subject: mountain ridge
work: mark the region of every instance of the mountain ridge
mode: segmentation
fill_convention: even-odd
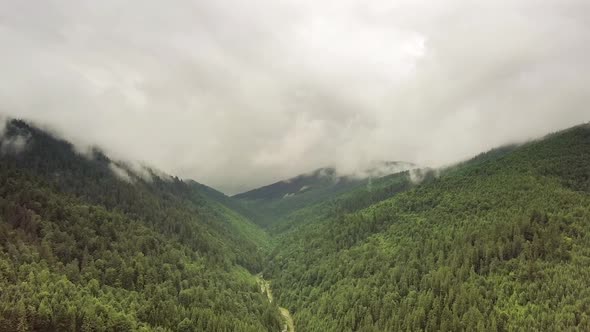
[[[359,187],[370,185],[374,178],[378,179],[388,174],[398,173],[416,166],[412,163],[402,162],[379,162],[370,168],[357,174],[342,175],[334,168],[321,168],[306,174],[302,174],[286,180],[281,181],[232,196],[246,208],[257,213],[258,224],[264,227],[269,227],[275,220],[279,219],[300,208],[327,200],[338,195]]]

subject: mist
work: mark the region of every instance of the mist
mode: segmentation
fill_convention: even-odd
[[[144,164],[181,177],[193,179],[231,194],[330,165],[345,173],[363,169],[379,160],[405,161],[432,168],[451,163],[503,144],[520,142],[590,120],[590,2],[583,0],[507,0],[479,2],[456,0],[442,2],[397,0],[296,1],[292,0],[218,1],[70,1],[62,0],[32,1],[4,0],[0,10],[0,112],[7,116],[25,119],[59,134],[83,149],[97,144],[115,159]]]

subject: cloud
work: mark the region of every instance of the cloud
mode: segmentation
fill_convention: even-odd
[[[133,182],[133,180],[129,172],[124,168],[120,166],[113,162],[111,162],[110,164],[109,162],[109,167],[113,174],[118,178],[123,181],[131,183]]]
[[[7,0],[0,11],[0,72],[0,112],[34,121],[75,142],[79,149],[97,144],[115,159],[138,162],[233,193],[326,166],[335,166],[344,173],[366,168],[376,160],[402,160],[433,167],[459,160],[504,143],[520,141],[589,120],[587,107],[590,97],[590,3],[584,0],[513,0],[485,1],[451,0],[438,3],[422,0],[328,1],[294,0],[146,1],[80,1],[50,0],[39,2]]]
[[[25,150],[30,139],[30,137],[21,135],[17,135],[10,137],[4,137],[0,138],[1,142],[0,149],[0,154],[19,154]]]
[[[8,119],[2,114],[0,114],[0,138],[3,138],[5,133]]]
[[[18,154],[26,150],[28,144],[31,139],[30,134],[11,134],[13,135],[7,133],[7,125],[10,118],[0,113],[0,155],[11,154]]]

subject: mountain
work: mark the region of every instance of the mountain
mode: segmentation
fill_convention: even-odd
[[[262,269],[263,250],[268,244],[268,237],[223,194],[192,181],[184,181],[150,169],[113,161],[96,149],[87,155],[77,154],[72,145],[22,121],[10,121],[3,132],[0,147],[0,331],[278,331],[282,324],[278,307],[261,293],[255,275]]]
[[[340,198],[329,204],[321,203],[293,213],[287,223],[294,226],[278,230],[277,245],[269,255],[265,276],[272,279],[276,300],[294,313],[295,324],[300,331],[497,331],[530,330],[545,331],[590,330],[590,271],[588,267],[590,253],[590,125],[584,124],[523,145],[499,148],[444,170],[426,172],[421,182],[408,185],[401,181],[394,194],[346,208],[348,200]],[[358,191],[358,198],[370,193]]]
[[[405,162],[379,162],[360,174],[342,175],[334,168],[323,168],[282,181],[233,196],[237,200],[250,210],[258,212],[255,218],[263,226],[268,227],[275,221],[296,210],[328,199],[355,188],[368,185],[372,179],[417,167],[413,164]]]
[[[183,180],[143,166],[113,160],[97,148],[81,155],[71,144],[22,121],[11,121],[0,133],[0,331],[295,331],[541,331],[590,330],[590,139],[590,124],[581,125],[523,144],[500,147],[444,169],[419,168],[407,163],[385,163],[391,169],[372,168],[363,176],[342,176],[335,169],[325,168],[232,197],[192,180]]]

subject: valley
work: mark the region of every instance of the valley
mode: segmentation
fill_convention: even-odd
[[[590,273],[587,267],[590,257],[590,126],[584,124],[520,145],[500,147],[443,169],[407,168],[368,179],[345,179],[324,170],[233,197],[201,184],[111,160],[98,149],[89,156],[80,155],[66,142],[19,120],[9,123],[4,140],[15,141],[15,137],[26,138],[27,148],[18,154],[3,153],[0,175],[0,331],[377,331],[429,331],[590,330]]]

